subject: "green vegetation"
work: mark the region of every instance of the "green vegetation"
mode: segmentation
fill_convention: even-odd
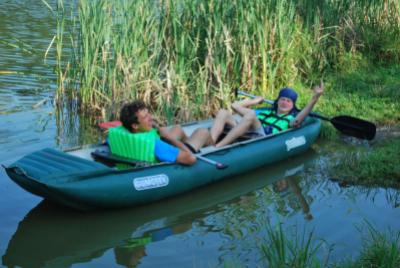
[[[107,111],[110,106],[132,98],[141,98],[154,107],[156,113],[169,121],[175,120],[182,121],[206,116],[231,102],[232,88],[239,86],[253,92],[273,99],[280,87],[288,85],[297,89],[301,95],[300,104],[309,98],[309,88],[323,78],[329,82],[324,105],[319,106],[321,112],[334,115],[357,109],[354,115],[359,115],[386,123],[399,122],[398,118],[388,118],[378,112],[386,109],[389,113],[399,106],[390,98],[400,81],[380,81],[380,75],[370,76],[373,66],[384,66],[383,73],[393,69],[394,75],[399,73],[399,67],[391,69],[390,65],[400,60],[400,3],[396,0],[333,1],[256,0],[252,1],[236,0],[164,0],[154,1],[98,0],[94,1],[80,0],[77,5],[65,6],[63,0],[58,0],[56,14],[58,22],[58,32],[54,39],[58,64],[59,98],[66,96],[78,100],[86,108]],[[369,111],[381,107],[370,116]]]
[[[262,259],[267,267],[276,267],[280,268],[293,267],[299,268],[322,267],[341,267],[345,268],[366,267],[377,267],[394,268],[400,266],[400,232],[394,232],[390,231],[386,233],[378,232],[370,223],[367,226],[368,235],[364,235],[364,242],[360,256],[355,260],[349,259],[336,263],[328,263],[329,256],[323,257],[321,250],[325,242],[322,241],[318,242],[312,232],[308,235],[303,234],[302,240],[298,241],[292,242],[292,236],[285,235],[280,224],[275,230],[268,226],[266,238],[261,243],[260,249],[263,255]],[[330,247],[328,254],[334,251],[334,247]],[[237,265],[233,267],[241,267]],[[324,258],[323,262],[321,256]]]
[[[304,232],[302,237],[299,241],[297,234],[294,242],[291,237],[290,240],[284,233],[280,224],[277,230],[273,230],[269,225],[267,228],[267,238],[260,247],[268,267],[284,268],[287,267],[321,267],[316,255],[319,249],[322,245],[322,242],[314,246],[314,242],[313,233],[310,233],[306,238]]]
[[[354,261],[348,261],[339,266],[345,268],[368,267],[380,267],[391,268],[400,267],[400,232],[396,232],[380,233],[370,225],[368,225],[369,234],[364,241],[363,249],[359,257]]]
[[[337,164],[331,167],[330,173],[335,177],[350,183],[361,184],[365,184],[369,186],[375,186],[400,188],[400,168],[399,163],[400,139],[393,138],[389,139],[386,139],[382,142],[377,144],[368,150],[352,152],[348,152],[340,155],[340,159]]]
[[[400,98],[400,65],[392,65],[388,66],[380,65],[374,65],[363,60],[354,66],[349,66],[349,68],[336,73],[329,73],[326,78],[328,90],[320,100],[316,108],[320,112],[325,115],[349,115],[371,121],[381,126],[386,125],[397,125],[400,121],[400,117],[398,112],[400,109],[400,102],[396,101]],[[327,122],[322,130],[323,136],[328,138],[336,135],[337,131]]]

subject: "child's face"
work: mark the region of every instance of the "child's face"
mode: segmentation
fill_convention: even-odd
[[[140,110],[136,113],[136,114],[139,123],[137,124],[133,124],[132,127],[135,131],[136,132],[146,132],[151,130],[153,126],[153,121],[151,113],[149,112],[147,108]]]
[[[294,106],[293,102],[290,98],[284,97],[280,97],[278,100],[278,114],[288,114],[292,110]]]

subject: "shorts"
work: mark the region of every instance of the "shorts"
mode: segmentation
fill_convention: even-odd
[[[267,135],[265,129],[262,127],[259,128],[255,130],[250,131],[256,134],[261,137],[264,136],[266,136]]]
[[[196,151],[194,147],[190,144],[185,142],[182,143],[194,154],[199,153],[199,151]]]

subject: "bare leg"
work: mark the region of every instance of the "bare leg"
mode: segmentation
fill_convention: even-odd
[[[194,131],[189,138],[184,131],[180,125],[176,125],[174,126],[168,130],[169,134],[171,135],[173,139],[179,140],[182,142],[187,143],[193,147],[196,151],[200,150],[203,146],[208,145],[214,144],[212,140],[211,139],[210,132],[205,128],[199,128]]]
[[[230,131],[228,133],[220,142],[216,144],[216,147],[221,147],[231,143],[237,139],[239,137],[245,133],[250,130],[254,130],[259,128],[262,127],[262,126],[255,113],[252,109],[244,108],[245,107],[240,107],[236,109],[242,116],[242,118],[240,122]]]
[[[168,130],[169,133],[174,139],[182,141],[186,141],[188,138],[184,131],[180,125],[176,125],[174,126]]]
[[[200,150],[203,146],[213,144],[213,142],[211,139],[210,132],[205,128],[197,128],[187,140],[186,143],[190,144],[196,151]]]
[[[236,122],[233,116],[229,111],[222,109],[220,109],[215,119],[210,131],[212,141],[215,144],[218,138],[222,133],[226,124],[232,127],[236,126]]]

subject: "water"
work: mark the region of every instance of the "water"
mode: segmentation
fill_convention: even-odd
[[[138,264],[142,267],[214,267],[226,264],[256,266],[264,266],[260,246],[267,235],[266,226],[275,226],[281,221],[285,233],[292,237],[313,231],[315,240],[324,239],[326,243],[319,254],[322,258],[327,255],[331,246],[330,261],[336,261],[348,256],[357,258],[366,230],[366,220],[380,231],[400,229],[399,193],[394,190],[358,187],[341,188],[338,184],[329,180],[323,172],[327,159],[323,153],[330,144],[318,144],[310,151],[296,158],[240,176],[176,197],[145,206],[130,209],[89,213],[76,212],[57,207],[25,191],[12,182],[1,168],[0,173],[0,252],[2,266],[40,267],[118,267]],[[44,63],[44,54],[55,31],[55,20],[42,1],[10,1],[0,0],[0,157],[0,163],[6,165],[28,153],[45,147],[66,148],[97,141],[101,135],[96,128],[86,123],[87,117],[66,109],[59,112],[53,105],[56,80],[53,73],[54,62],[50,57]],[[338,149],[347,147],[342,143],[333,145]]]

